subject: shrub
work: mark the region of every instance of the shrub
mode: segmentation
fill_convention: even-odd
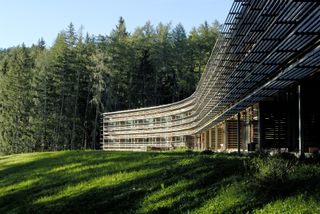
[[[320,163],[320,154],[318,153],[312,153],[310,157],[303,160],[305,163],[309,163],[314,164]]]
[[[275,157],[290,161],[290,162],[294,162],[298,161],[298,159],[294,154],[286,152],[283,152],[276,154]]]
[[[280,157],[274,156],[275,157],[269,156],[262,158],[258,157],[248,160],[251,162],[246,163],[246,167],[253,178],[253,185],[257,188],[266,192],[275,193],[283,190],[288,180],[290,173],[293,173],[298,162],[294,159],[292,160],[288,160]]]

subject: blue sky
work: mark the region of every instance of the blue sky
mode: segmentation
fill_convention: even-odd
[[[146,21],[150,20],[153,25],[157,25],[159,22],[177,24],[181,22],[188,32],[193,26],[198,26],[206,20],[211,23],[215,20],[223,23],[230,9],[233,0],[0,0],[0,48],[5,48],[24,43],[28,46],[37,42],[39,38],[43,37],[49,47],[59,32],[64,29],[70,22],[74,23],[77,29],[82,25],[84,26],[84,31],[96,35],[101,34],[105,35],[110,33],[117,23],[120,16],[124,17],[129,32],[132,32],[136,27],[144,25]]]

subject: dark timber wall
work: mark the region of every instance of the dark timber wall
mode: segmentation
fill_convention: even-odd
[[[299,129],[298,124],[299,117],[298,104],[298,82],[272,97],[259,103],[260,108],[261,128],[261,145],[262,149],[281,149],[284,151],[288,151],[297,152],[299,147],[298,144],[298,133]],[[319,102],[320,94],[320,77],[319,72],[311,77],[299,83],[301,87],[301,107],[302,129],[302,133],[305,150],[305,152],[313,152],[318,150],[320,146],[320,142],[319,138],[320,134],[320,106]]]
[[[303,133],[305,149],[305,152],[314,152],[319,150],[320,144],[320,103],[319,105],[320,97],[320,74],[319,72],[301,84],[301,88],[302,94],[301,93],[302,101],[302,117]]]

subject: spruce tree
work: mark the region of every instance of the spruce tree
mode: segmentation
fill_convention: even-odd
[[[1,145],[0,150],[4,153],[12,153],[29,152],[34,151],[35,146],[34,131],[33,133],[34,119],[34,88],[32,87],[33,77],[34,76],[32,70],[33,63],[28,50],[23,44],[22,46],[14,49],[9,53],[8,71],[0,78],[0,101],[1,105],[0,124],[0,139]]]

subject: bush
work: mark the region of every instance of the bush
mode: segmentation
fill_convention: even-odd
[[[306,158],[302,161],[305,163],[313,164],[317,164],[320,163],[320,154],[318,153],[312,153],[310,157],[308,158]]]
[[[275,157],[283,159],[291,162],[295,162],[299,160],[298,159],[294,154],[286,152],[281,152],[283,153],[279,153],[274,156]]]
[[[266,189],[272,192],[278,188],[283,186],[287,181],[290,174],[294,171],[297,164],[298,163],[296,159],[288,160],[281,157],[273,156],[262,157],[257,157],[250,159],[250,163],[246,163],[246,168],[249,169],[249,174],[251,174],[254,179],[254,184],[256,187]],[[272,187],[276,189],[272,189]]]
[[[174,148],[169,151],[178,152],[184,152],[190,150],[188,147],[182,146],[180,147],[171,147]]]

